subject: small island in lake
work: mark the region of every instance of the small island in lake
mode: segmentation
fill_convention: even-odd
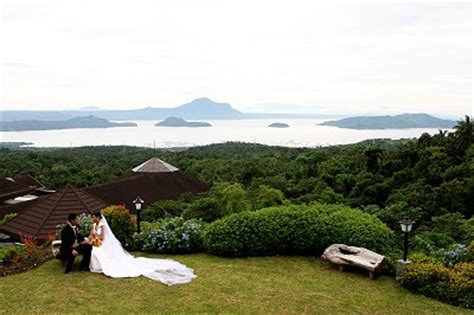
[[[67,129],[86,128],[100,128],[123,127],[135,127],[138,125],[130,122],[118,123],[109,121],[105,119],[94,117],[96,116],[86,116],[82,117],[77,117],[66,120],[60,121],[32,120],[6,121],[0,121],[0,131],[18,131],[41,130]]]
[[[397,129],[420,128],[446,128],[451,129],[456,125],[456,121],[441,119],[423,113],[421,114],[404,114],[393,116],[364,116],[347,118],[339,120],[324,122],[318,125],[332,126],[351,129]]]
[[[273,128],[289,128],[290,126],[288,124],[284,123],[275,122],[277,123],[273,123],[269,125],[268,126],[268,127]]]
[[[177,117],[168,117],[163,121],[156,124],[155,125],[155,126],[164,127],[211,127],[212,125],[206,122],[189,122],[181,118]]]

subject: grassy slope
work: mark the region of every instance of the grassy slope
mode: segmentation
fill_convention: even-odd
[[[195,269],[198,276],[191,284],[168,287],[143,277],[126,279],[111,279],[103,275],[75,271],[67,275],[62,274],[62,269],[58,261],[53,260],[30,272],[0,278],[0,313],[18,314],[31,313],[69,312],[93,314],[97,312],[118,313],[140,312],[187,313],[205,312],[210,313],[222,312],[243,313],[316,313],[402,314],[439,313],[445,314],[469,313],[469,311],[444,304],[420,295],[415,295],[402,288],[391,278],[383,277],[374,281],[369,280],[366,274],[350,273],[341,273],[331,268],[323,261],[308,257],[276,257],[237,259],[228,259],[200,254],[171,257]]]

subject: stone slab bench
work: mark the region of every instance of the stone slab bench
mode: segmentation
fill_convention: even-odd
[[[374,279],[376,271],[379,271],[385,261],[385,256],[376,253],[365,248],[350,246],[343,244],[333,244],[325,250],[322,256],[323,259],[327,260],[333,264],[338,266],[339,269],[342,273],[344,266],[356,266],[368,270],[370,279]]]

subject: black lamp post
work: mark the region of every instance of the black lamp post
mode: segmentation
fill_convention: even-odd
[[[399,221],[399,223],[403,232],[404,232],[404,256],[403,258],[404,262],[407,262],[408,244],[408,235],[409,233],[412,229],[412,227],[415,222],[405,218],[404,220]]]
[[[139,197],[137,197],[133,202],[135,206],[137,213],[137,233],[140,233],[140,214],[142,207],[142,206],[144,203],[144,201]]]

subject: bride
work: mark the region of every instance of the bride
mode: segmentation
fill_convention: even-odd
[[[155,259],[140,257],[135,257],[130,254],[124,249],[111,230],[105,218],[99,211],[91,216],[94,222],[91,233],[89,237],[90,242],[94,245],[92,251],[89,269],[93,272],[103,273],[108,276],[115,278],[144,276],[168,285],[180,284],[190,282],[195,276],[193,270],[171,259]]]

